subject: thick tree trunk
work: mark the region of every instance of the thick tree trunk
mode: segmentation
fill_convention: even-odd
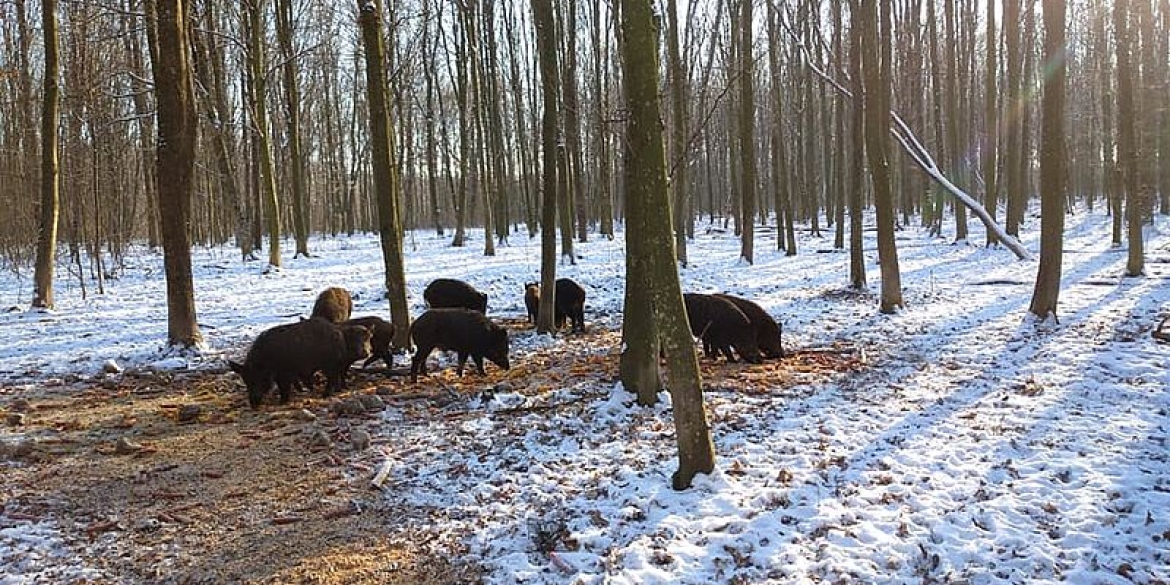
[[[44,89],[41,123],[41,192],[34,278],[34,291],[31,305],[35,308],[53,309],[55,305],[53,287],[57,233],[60,210],[59,183],[59,136],[58,131],[59,103],[59,44],[57,26],[57,0],[42,0],[42,21],[45,57]]]
[[[1039,269],[1029,310],[1041,320],[1056,316],[1062,270],[1062,255],[1066,186],[1066,156],[1064,111],[1066,74],[1065,19],[1066,4],[1064,0],[1043,0],[1043,15],[1045,27],[1044,61],[1047,65],[1042,97],[1043,113],[1041,147],[1041,240]]]
[[[714,468],[714,449],[703,405],[699,367],[686,317],[676,265],[670,228],[669,199],[665,169],[665,158],[658,92],[658,58],[652,8],[649,0],[622,1],[621,18],[624,43],[622,65],[630,117],[627,132],[625,173],[631,214],[630,221],[646,229],[640,233],[627,232],[627,241],[638,240],[650,259],[650,285],[655,329],[659,332],[666,353],[678,445],[679,466],[672,478],[672,487],[677,490],[689,488],[696,473],[710,473]],[[640,369],[657,368],[657,356],[653,353]],[[628,287],[632,285],[631,274],[627,274]],[[627,336],[627,353],[631,341]]]
[[[402,246],[402,231],[399,207],[399,185],[393,158],[393,137],[391,131],[386,73],[381,0],[356,0],[365,54],[370,132],[372,143],[372,162],[375,193],[378,215],[378,229],[381,243],[386,286],[392,321],[396,326],[394,346],[404,348],[409,347],[410,315],[407,301]]]
[[[185,0],[159,0],[153,3],[156,8],[157,40],[156,59],[153,66],[157,101],[158,132],[157,149],[157,176],[168,179],[159,183],[161,230],[167,286],[168,326],[168,345],[190,348],[199,343],[202,337],[197,324],[194,298],[189,235],[190,208],[194,177],[197,124],[191,70],[189,62],[190,48],[187,37],[189,29],[189,6]]]

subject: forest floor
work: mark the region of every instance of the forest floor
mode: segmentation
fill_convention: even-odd
[[[449,366],[411,385],[403,374],[404,356],[396,369],[353,370],[347,392],[326,398],[302,393],[285,406],[268,403],[258,410],[248,408],[238,377],[229,372],[128,372],[97,381],[46,386],[7,402],[9,421],[34,440],[6,447],[23,465],[7,469],[0,517],[17,521],[55,520],[74,558],[57,564],[61,581],[188,583],[438,584],[478,582],[482,573],[450,530],[437,528],[424,508],[397,504],[375,485],[380,457],[395,439],[380,431],[386,406],[396,405],[411,417],[468,418],[484,414],[461,408],[523,376],[530,388],[614,381],[617,370],[617,331],[595,330],[552,348],[537,351],[507,373],[489,366],[486,378],[470,372],[461,380]],[[753,366],[701,360],[705,378],[720,383],[713,391],[738,391],[755,379],[829,374],[862,367],[861,360],[846,347],[802,352],[778,361]],[[518,331],[528,326],[512,319],[507,326]]]

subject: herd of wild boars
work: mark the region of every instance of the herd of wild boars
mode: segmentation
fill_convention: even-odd
[[[295,386],[311,390],[315,374],[321,372],[326,380],[325,395],[344,389],[346,372],[353,363],[364,359],[363,367],[380,360],[391,368],[395,324],[376,316],[351,317],[354,303],[347,289],[332,286],[318,294],[310,318],[264,330],[254,341],[242,363],[229,361],[230,368],[244,380],[250,405],[257,408],[274,384],[278,387],[281,404],[287,403]],[[461,377],[466,360],[470,357],[480,375],[484,374],[484,359],[505,370],[510,369],[508,331],[487,317],[488,296],[462,280],[445,278],[432,281],[423,292],[428,309],[413,322],[408,335],[416,350],[411,359],[410,378],[415,383],[420,372],[426,375],[426,361],[434,349],[457,352],[457,372]],[[753,301],[732,295],[686,293],[684,297],[691,333],[702,340],[705,355],[712,360],[722,355],[731,363],[740,359],[751,364],[784,356],[779,323]],[[562,278],[555,281],[555,325],[559,329],[569,320],[573,332],[584,332],[585,289],[571,279]],[[529,321],[535,324],[541,295],[539,283],[526,283],[523,294]]]

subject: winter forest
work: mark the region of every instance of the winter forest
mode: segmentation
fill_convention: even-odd
[[[0,0],[0,523],[0,583],[991,583],[1170,583],[1170,395],[1170,268],[1170,0],[455,0]]]

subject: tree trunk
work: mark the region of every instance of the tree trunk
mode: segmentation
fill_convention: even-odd
[[[541,250],[541,297],[537,322],[537,333],[548,334],[554,332],[555,281],[556,277],[556,237],[558,169],[557,134],[557,97],[559,76],[556,55],[556,33],[551,0],[531,0],[536,38],[541,87],[542,107],[541,132]]]
[[[889,32],[890,20],[888,0],[859,0],[862,12],[863,69],[866,149],[873,185],[876,211],[878,251],[882,281],[880,308],[881,313],[892,313],[904,305],[901,288],[895,237],[894,213],[887,153],[889,134],[888,96],[889,92],[890,41]]]
[[[207,102],[205,109],[208,115],[214,154],[220,177],[219,183],[232,203],[235,217],[235,236],[237,245],[240,249],[242,261],[255,260],[249,233],[250,228],[246,208],[246,195],[238,186],[236,163],[228,128],[230,116],[226,99],[225,78],[222,64],[224,60],[217,29],[218,19],[212,10],[215,4],[208,2],[204,11],[202,27],[207,31],[207,41],[202,43],[198,34],[192,36],[196,63],[195,72],[204,88]]]
[[[1066,187],[1065,142],[1064,117],[1066,65],[1065,50],[1065,16],[1066,4],[1064,0],[1043,0],[1043,15],[1045,27],[1044,61],[1047,65],[1042,97],[1043,116],[1041,130],[1041,235],[1039,268],[1029,311],[1042,320],[1056,316],[1062,269],[1062,254]]]
[[[563,208],[566,215],[575,214],[575,227],[578,241],[586,243],[588,228],[588,200],[585,196],[584,185],[584,174],[582,152],[580,91],[578,79],[577,26],[578,4],[577,0],[565,0],[567,16],[564,26],[565,56],[565,67],[562,91],[564,112],[564,137],[567,149],[571,207]]]
[[[757,205],[756,190],[757,172],[754,128],[755,122],[753,30],[753,2],[749,0],[741,0],[740,30],[736,31],[740,36],[739,52],[740,62],[740,97],[739,152],[741,163],[741,190],[742,198],[741,213],[738,219],[742,227],[741,240],[741,259],[749,264],[754,264],[754,219]]]
[[[396,325],[394,346],[404,348],[409,347],[410,316],[407,302],[402,245],[402,231],[399,207],[399,185],[395,170],[393,145],[388,100],[389,91],[386,76],[381,0],[357,0],[358,16],[365,52],[370,132],[372,144],[372,167],[378,215],[378,228],[383,256],[385,280],[392,321]]]
[[[996,5],[994,1],[988,0],[986,4],[987,31],[986,36],[986,56],[984,110],[985,138],[983,142],[983,171],[985,188],[984,203],[989,214],[994,218],[996,214],[998,179],[997,173],[999,140],[998,132],[999,120],[997,80],[998,70],[997,51],[998,37],[996,27]],[[993,231],[986,230],[986,246],[995,245],[998,241]]]
[[[60,98],[59,93],[59,45],[57,25],[57,0],[42,0],[42,22],[44,39],[45,67],[43,86],[44,90],[41,123],[41,195],[34,276],[34,292],[31,306],[35,308],[51,309],[55,306],[53,286],[57,235],[60,210],[59,183],[59,147],[58,123]]]
[[[608,64],[602,43],[601,2],[591,2],[592,12],[592,31],[594,60],[593,91],[596,106],[593,114],[596,127],[595,138],[595,157],[597,161],[597,205],[600,222],[599,231],[611,241],[614,237],[614,215],[611,182],[612,163],[609,156],[608,123],[606,119],[607,87],[603,85],[603,74]]]
[[[672,478],[672,487],[677,490],[689,489],[696,473],[710,473],[714,468],[714,449],[703,405],[700,374],[683,302],[670,228],[671,224],[658,91],[658,55],[651,2],[647,0],[627,0],[620,3],[623,40],[623,78],[630,115],[627,131],[625,174],[628,200],[636,201],[630,204],[631,224],[643,226],[646,231],[638,233],[627,230],[627,241],[642,240],[640,245],[650,258],[650,282],[655,328],[661,336],[666,354],[678,446],[679,466]],[[657,356],[653,353],[642,367],[657,369]],[[627,274],[628,287],[633,275]]]
[[[864,290],[867,285],[863,240],[864,216],[864,194],[865,185],[864,168],[865,164],[866,122],[865,117],[866,109],[862,100],[854,100],[851,110],[852,122],[851,182],[849,199],[850,215],[850,286],[857,290]],[[851,15],[851,37],[849,61],[850,75],[855,80],[855,91],[862,93],[862,59],[863,39],[861,34],[864,29],[861,19],[860,12],[855,5]]]
[[[666,36],[671,108],[670,124],[671,130],[671,165],[669,165],[670,187],[672,191],[673,224],[676,255],[680,266],[687,267],[687,233],[685,227],[685,215],[688,209],[689,149],[687,130],[688,122],[686,111],[686,82],[679,43],[680,30],[678,20],[677,0],[667,0],[667,18],[668,28]]]
[[[1145,214],[1145,203],[1142,199],[1140,173],[1141,175],[1136,120],[1136,101],[1132,33],[1128,26],[1131,0],[1115,0],[1113,13],[1117,64],[1118,136],[1118,165],[1124,184],[1127,221],[1128,254],[1125,275],[1130,277],[1141,276],[1144,272],[1144,244],[1142,234],[1142,224]]]
[[[288,136],[289,166],[288,172],[291,180],[293,211],[293,226],[296,249],[294,257],[309,256],[308,245],[308,224],[307,191],[305,181],[305,165],[302,144],[301,118],[300,114],[301,102],[298,69],[301,65],[293,45],[296,32],[292,14],[292,0],[277,0],[277,36],[282,55],[282,77],[285,99],[286,119]]]
[[[269,266],[279,268],[281,264],[281,221],[275,183],[275,173],[271,143],[267,109],[267,67],[265,61],[264,45],[263,6],[265,0],[246,0],[248,39],[248,57],[251,85],[251,111],[257,145],[257,156],[259,160],[259,176],[260,196],[263,201],[266,215],[269,241]]]
[[[1008,114],[1005,125],[1006,139],[1006,155],[1004,169],[1006,177],[1007,205],[1005,212],[1005,230],[1010,235],[1018,237],[1020,221],[1026,201],[1021,178],[1018,171],[1023,157],[1022,149],[1020,116],[1023,105],[1021,101],[1021,83],[1022,59],[1020,45],[1020,0],[1004,0],[1004,27],[1006,58],[1006,74],[1005,103]]]
[[[161,231],[167,287],[168,325],[168,345],[191,348],[202,341],[196,318],[188,229],[194,176],[197,123],[189,58],[190,48],[187,37],[189,29],[189,5],[183,0],[158,0],[151,3],[156,8],[157,48],[152,53],[158,57],[153,64],[155,87],[157,99],[157,176],[168,178],[159,184]]]

